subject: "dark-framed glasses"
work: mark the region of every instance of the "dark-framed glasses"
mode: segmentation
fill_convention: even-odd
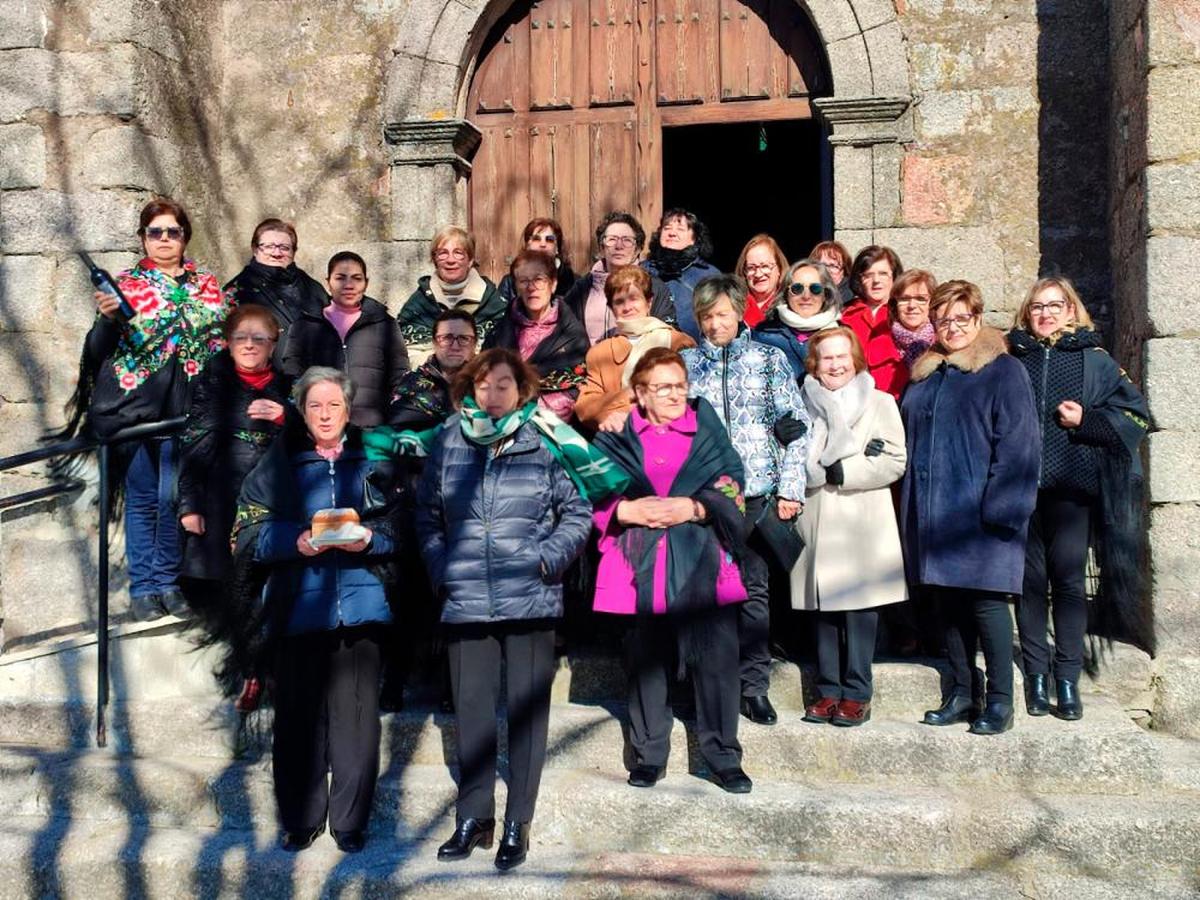
[[[897,305],[905,305],[923,307],[929,306],[930,298],[918,295],[904,295],[896,298]]]
[[[972,314],[961,314],[954,316],[950,316],[939,319],[933,324],[937,331],[948,331],[953,327],[959,330],[966,330],[977,317]]]
[[[291,253],[293,249],[290,244],[278,243],[259,243],[257,248],[265,252],[285,254]]]
[[[438,345],[444,347],[456,346],[465,348],[474,344],[477,338],[473,335],[441,334],[434,337],[434,342]]]
[[[1034,303],[1030,305],[1029,310],[1032,315],[1040,315],[1044,313],[1053,316],[1059,316],[1066,310],[1066,304],[1062,301],[1053,301],[1044,303]]]
[[[688,390],[688,384],[676,382],[674,383],[667,383],[647,384],[646,389],[654,396],[659,399],[664,399],[674,394],[679,394],[686,395]]]

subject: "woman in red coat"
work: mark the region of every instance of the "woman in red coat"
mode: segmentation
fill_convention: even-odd
[[[879,390],[889,393],[898,401],[909,380],[908,368],[892,336],[889,302],[894,280],[904,271],[898,255],[889,247],[873,245],[860,250],[854,261],[850,278],[856,300],[842,312],[842,323],[855,332],[865,352],[869,371],[873,377]]]

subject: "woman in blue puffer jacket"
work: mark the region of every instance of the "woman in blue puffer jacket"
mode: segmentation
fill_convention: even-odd
[[[452,387],[452,400],[461,409],[435,438],[418,492],[416,523],[431,584],[442,604],[441,621],[446,627],[453,699],[457,717],[460,777],[455,833],[438,851],[439,860],[465,859],[477,845],[489,848],[493,842],[497,737],[496,707],[499,694],[502,659],[506,661],[506,695],[510,776],[504,830],[495,862],[499,869],[513,868],[525,859],[547,741],[550,696],[554,672],[554,624],[563,614],[562,577],[582,549],[591,528],[591,506],[543,441],[531,418],[537,410],[539,375],[513,351],[499,348],[485,351],[465,365]]]

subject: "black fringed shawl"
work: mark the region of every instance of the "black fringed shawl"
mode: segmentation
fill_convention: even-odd
[[[270,520],[304,521],[291,460],[298,453],[313,449],[314,443],[301,420],[289,419],[288,424],[242,483],[232,535],[233,571],[227,607],[209,626],[203,645],[220,644],[225,651],[215,673],[225,692],[232,696],[240,689],[241,679],[265,672],[289,619],[294,590],[273,590],[271,596],[288,599],[269,606],[263,602],[263,588],[272,568],[278,568],[277,576],[298,578],[300,571],[287,563],[270,566],[255,561],[254,556],[260,530]],[[396,476],[389,463],[375,463],[365,476],[360,521],[374,532],[388,536],[398,548],[400,537],[399,521],[404,482]],[[398,577],[398,554],[394,553],[385,558],[375,560],[367,567],[384,585],[390,600]],[[362,431],[353,425],[347,427],[343,452],[363,450]]]
[[[672,484],[669,496],[694,498],[706,507],[707,519],[701,523],[686,522],[663,530],[636,526],[625,528],[617,542],[635,572],[637,588],[637,609],[639,616],[652,614],[655,557],[660,540],[668,540],[667,614],[681,617],[708,612],[716,607],[716,587],[722,551],[729,551],[736,562],[741,560],[744,542],[743,464],[718,416],[706,400],[699,398],[688,401],[696,413],[697,430],[686,459]],[[646,476],[642,443],[634,430],[632,415],[621,433],[599,433],[593,443],[631,476],[631,482],[623,493],[628,500],[657,495]]]

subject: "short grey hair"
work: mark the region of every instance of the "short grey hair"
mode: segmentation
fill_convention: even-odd
[[[841,298],[840,291],[824,263],[812,258],[805,258],[791,265],[787,270],[785,283],[782,287],[785,303],[789,293],[790,285],[794,282],[796,272],[802,268],[812,268],[817,269],[824,296],[821,309],[822,313],[832,306],[841,309]]]
[[[347,406],[352,405],[355,393],[355,386],[351,378],[344,372],[336,368],[321,366],[312,366],[303,373],[293,386],[292,397],[297,406],[303,411],[306,401],[307,394],[312,387],[321,383],[332,383],[337,385],[341,390]]]
[[[733,274],[722,274],[703,279],[696,286],[693,293],[693,309],[696,320],[723,297],[727,297],[739,319],[744,316],[748,290],[746,283],[741,277]]]

